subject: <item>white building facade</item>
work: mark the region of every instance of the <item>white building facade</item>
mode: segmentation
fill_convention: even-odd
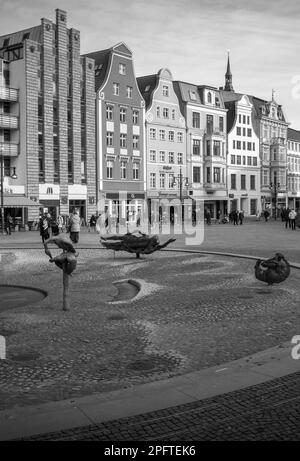
[[[227,171],[228,177],[228,191],[230,200],[229,211],[235,210],[244,211],[244,216],[251,216],[261,211],[260,201],[261,193],[259,143],[259,137],[256,131],[256,127],[252,124],[253,105],[250,101],[247,95],[239,95],[235,93],[231,93],[223,96],[226,100],[225,105],[228,109],[228,157],[227,155],[228,167]]]

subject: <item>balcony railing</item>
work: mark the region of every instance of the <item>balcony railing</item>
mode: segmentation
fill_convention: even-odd
[[[279,146],[277,145],[282,146],[286,146],[286,142],[284,138],[280,137],[273,137],[271,140],[272,147],[273,146]]]
[[[18,117],[13,115],[1,114],[0,115],[0,128],[17,129],[18,129]]]
[[[13,88],[9,88],[0,86],[0,100],[6,101],[17,102],[18,100],[18,90]]]
[[[19,155],[19,144],[6,142],[1,142],[0,145],[0,155],[2,154],[3,156],[8,157],[15,157]]]

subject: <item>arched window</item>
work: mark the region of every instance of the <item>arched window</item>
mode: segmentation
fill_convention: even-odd
[[[210,103],[212,102],[212,96],[210,92],[208,92],[208,97],[207,95],[208,103]]]

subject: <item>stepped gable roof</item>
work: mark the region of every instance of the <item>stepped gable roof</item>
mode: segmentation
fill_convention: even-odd
[[[0,36],[0,49],[10,47],[20,44],[26,39],[28,39],[41,43],[42,39],[42,28],[41,25],[26,29],[16,32],[10,34],[6,34],[2,36]],[[7,43],[4,42],[6,41]]]
[[[300,142],[300,132],[299,130],[291,129],[293,128],[288,128],[287,139],[290,140]]]
[[[137,83],[140,91],[146,104],[146,109],[148,109],[151,104],[152,100],[152,96],[155,89],[157,85],[158,76],[157,74],[153,74],[153,75],[142,76],[137,78]]]

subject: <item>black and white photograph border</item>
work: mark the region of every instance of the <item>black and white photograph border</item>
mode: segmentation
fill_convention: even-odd
[[[199,456],[199,441],[300,441],[300,314],[299,305],[300,249],[300,68],[295,58],[300,52],[300,5],[294,0],[255,1],[211,0],[169,0],[87,1],[0,0],[0,441],[99,441],[104,455],[134,458],[145,456]]]

